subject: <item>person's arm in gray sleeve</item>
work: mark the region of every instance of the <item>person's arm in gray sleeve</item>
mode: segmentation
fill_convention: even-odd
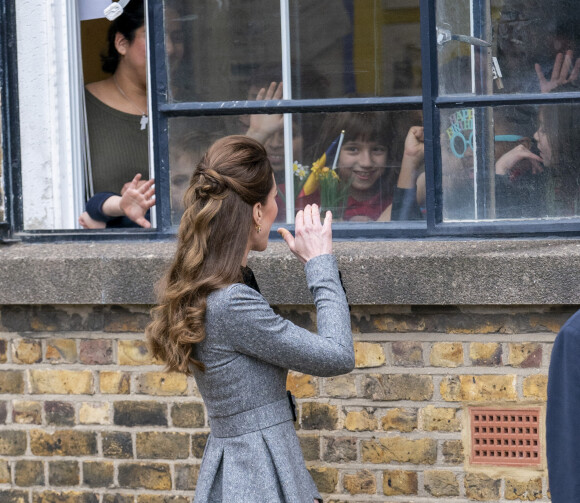
[[[228,314],[224,317],[225,329],[233,335],[231,342],[236,351],[247,354],[275,365],[313,375],[324,376],[340,375],[351,371],[354,367],[354,352],[348,305],[344,291],[341,285],[335,257],[331,255],[321,255],[308,261],[305,266],[308,285],[313,295],[317,313],[318,335],[297,326],[275,313],[263,297],[259,293],[244,285],[238,284],[231,287],[228,305],[223,307]]]

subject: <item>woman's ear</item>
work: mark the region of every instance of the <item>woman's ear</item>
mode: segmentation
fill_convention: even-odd
[[[262,204],[259,202],[253,205],[253,220],[255,225],[259,225],[261,224],[262,214]]]
[[[120,55],[125,55],[129,44],[129,42],[123,34],[119,32],[117,32],[115,36],[115,47],[117,51]]]

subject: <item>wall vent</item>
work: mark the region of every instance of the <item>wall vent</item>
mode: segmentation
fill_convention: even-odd
[[[540,464],[540,455],[541,451],[539,430],[540,408],[514,409],[470,408],[471,430],[471,464],[518,466],[535,466]]]

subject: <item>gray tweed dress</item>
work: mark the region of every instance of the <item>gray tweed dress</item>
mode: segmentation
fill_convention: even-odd
[[[206,339],[195,348],[195,357],[206,365],[205,373],[194,369],[195,378],[208,412],[211,431],[207,442],[197,483],[194,502],[255,503],[259,502],[310,503],[320,495],[306,468],[294,427],[292,407],[286,393],[286,378],[288,369],[318,376],[331,376],[347,373],[354,368],[354,353],[348,305],[340,280],[335,258],[331,255],[322,255],[309,260],[305,266],[306,278],[316,306],[318,335],[300,328],[276,314],[257,291],[244,284],[234,284],[210,294],[207,301],[206,324]]]

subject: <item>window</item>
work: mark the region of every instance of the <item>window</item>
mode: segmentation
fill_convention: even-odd
[[[296,209],[313,200],[334,211],[336,236],[344,238],[573,234],[579,230],[580,180],[577,167],[578,121],[580,69],[580,15],[572,0],[435,0],[359,0],[207,2],[167,0],[147,3],[149,48],[150,162],[155,178],[156,198],[151,231],[120,229],[117,233],[154,237],[175,234],[181,211],[181,199],[193,166],[206,147],[218,137],[228,134],[250,134],[265,143],[279,183],[279,218],[291,226]],[[23,223],[17,230],[72,229],[84,198],[81,137],[74,119],[83,89],[76,88],[73,68],[80,68],[72,41],[80,39],[75,9],[54,6],[52,24],[64,31],[52,30],[46,37],[53,44],[59,68],[48,72],[48,86],[35,90],[31,79],[21,78],[23,153],[22,165]],[[24,10],[18,13],[19,43],[42,31]],[[60,105],[58,119],[39,121],[35,103],[52,101]],[[38,68],[47,64],[24,49],[19,59]],[[33,146],[44,138],[37,124],[49,124],[50,137],[38,149]],[[50,170],[43,170],[41,160],[49,158]],[[269,87],[271,82],[284,82],[284,87]]]
[[[274,170],[279,190],[279,219],[291,225],[296,210],[308,203],[315,202],[333,211],[336,227],[342,235],[385,235],[386,223],[392,220],[393,193],[398,180],[406,136],[411,127],[422,129],[422,70],[419,1],[412,0],[402,3],[370,1],[332,1],[310,2],[292,0],[283,4],[261,0],[241,3],[165,2],[163,9],[150,7],[155,84],[153,100],[159,111],[158,121],[159,143],[157,162],[161,167],[156,184],[170,186],[170,197],[158,202],[158,224],[170,226],[179,222],[181,187],[199,156],[216,137],[228,134],[249,134],[264,143]],[[425,205],[415,204],[414,222],[393,224],[397,228],[405,227],[411,235],[425,232]],[[160,18],[163,22],[165,41],[159,35]],[[416,175],[424,179],[422,159]],[[284,81],[283,89],[270,85]],[[325,153],[325,163],[318,162]]]
[[[179,182],[183,179],[180,148],[190,140],[196,147],[208,144],[215,135],[247,132],[256,117],[273,121],[278,111],[279,130],[265,141],[281,188],[282,217],[291,223],[294,210],[306,201],[302,178],[339,135],[342,128],[346,130],[336,172],[345,184],[327,185],[322,177],[310,199],[332,208],[339,219],[338,236],[480,235],[578,231],[580,176],[575,162],[577,139],[578,79],[549,90],[553,65],[569,66],[566,77],[578,76],[579,40],[573,4],[566,0],[551,0],[540,4],[518,1],[451,0],[394,2],[386,0],[309,2],[294,0],[278,3],[253,0],[242,4],[183,2],[178,11],[167,1],[162,8],[150,8],[152,27],[164,25],[166,34],[172,34],[181,25],[182,59],[164,53],[159,29],[154,28],[155,76],[154,102],[159,112],[159,148],[157,153],[162,175],[159,185],[170,186],[170,196],[161,202],[161,226],[176,225],[179,215]],[[414,207],[412,211],[393,210],[394,187],[400,182],[409,168]],[[357,179],[356,154],[368,147],[382,170],[376,174],[367,169]],[[280,79],[291,84],[284,87],[282,101],[271,95],[255,101],[258,89]],[[365,120],[385,132],[383,138],[348,137]],[[405,137],[421,147],[421,156],[403,161]],[[326,166],[332,169],[333,152],[329,153]],[[541,88],[538,74],[546,76]]]

